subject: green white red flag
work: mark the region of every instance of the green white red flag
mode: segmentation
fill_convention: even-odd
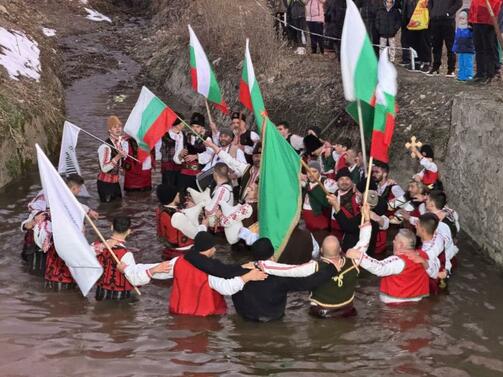
[[[396,108],[396,104],[395,100],[397,92],[397,72],[394,66],[388,59],[388,48],[381,50],[378,68],[378,82],[375,95],[376,100],[375,104],[374,119],[372,137],[370,156],[376,159],[387,163],[389,160],[388,152],[395,126]]]
[[[193,90],[207,98],[207,100],[213,103],[215,107],[227,115],[229,110],[227,105],[223,99],[223,97],[215,75],[210,63],[195,33],[189,24],[188,26],[190,37],[190,60],[192,84]]]
[[[360,101],[364,117],[363,126],[368,135],[372,129],[372,107],[374,94],[377,81],[377,61],[373,47],[369,38],[364,24],[358,9],[352,0],[346,0],[347,6],[341,38],[341,72],[345,98],[349,103],[347,109],[348,113],[358,122],[357,109],[356,103]]]
[[[142,162],[149,156],[151,151],[164,134],[170,129],[177,118],[176,113],[165,104],[148,89],[143,86],[139,97],[124,127],[124,131],[138,142],[138,159]]]
[[[255,116],[256,123],[261,134],[262,149],[260,169],[259,188],[259,224],[260,236],[269,238],[275,249],[275,257],[279,258],[293,230],[299,221],[301,208],[301,189],[300,178],[301,166],[300,157],[286,140],[278,131],[274,123],[268,118],[260,88],[256,79],[249,49],[249,43],[247,39],[240,90],[240,100]]]

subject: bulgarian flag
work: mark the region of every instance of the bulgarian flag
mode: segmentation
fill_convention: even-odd
[[[127,134],[134,138],[137,142],[139,147],[138,152],[138,159],[142,162],[149,156],[151,151],[164,134],[170,129],[177,118],[176,113],[165,104],[148,89],[143,86],[139,97],[125,125],[124,130]]]
[[[372,138],[370,156],[376,159],[387,163],[389,160],[388,152],[392,137],[395,125],[396,109],[395,99],[397,91],[397,72],[394,66],[388,59],[388,48],[385,48],[380,54],[378,69],[378,82],[376,90],[376,98]]]
[[[301,189],[300,178],[301,166],[300,157],[286,140],[278,131],[274,123],[268,118],[263,99],[255,74],[249,50],[249,41],[247,40],[240,91],[240,100],[247,108],[254,112],[257,125],[261,134],[262,150],[260,167],[258,212],[260,237],[269,238],[275,249],[275,257],[279,258],[293,230],[299,221],[301,209]]]
[[[369,135],[372,129],[372,121],[373,113],[372,108],[374,94],[377,82],[377,61],[374,50],[359,12],[352,0],[346,0],[347,6],[341,39],[341,70],[345,99],[350,102],[347,108],[348,112],[358,124],[357,108],[358,100],[362,110],[364,131]]]
[[[227,115],[229,110],[227,105],[223,99],[217,80],[207,57],[196,35],[190,25],[188,26],[190,37],[190,60],[192,84],[193,89],[200,94],[207,98],[207,100],[213,103],[215,107]]]

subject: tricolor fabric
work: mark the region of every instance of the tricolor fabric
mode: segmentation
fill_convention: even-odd
[[[138,152],[138,159],[142,162],[150,156],[150,152],[165,133],[170,129],[177,118],[176,113],[165,104],[148,89],[143,86],[139,97],[125,125],[124,130],[127,134],[134,138],[137,142],[139,147]]]
[[[381,50],[378,68],[378,83],[376,89],[376,98],[373,129],[370,156],[376,159],[387,163],[389,160],[388,152],[395,126],[396,108],[395,98],[397,91],[397,72],[394,66],[388,59],[388,48]]]
[[[345,98],[350,102],[347,108],[348,112],[358,124],[357,106],[358,100],[362,109],[363,117],[363,126],[368,136],[372,129],[372,106],[374,102],[374,94],[377,81],[377,61],[375,53],[359,11],[352,0],[346,0],[347,6],[341,38],[341,72]]]
[[[260,89],[256,79],[249,49],[249,41],[247,40],[241,85],[240,99],[245,106],[254,112],[256,123],[261,134],[262,148],[259,187],[259,226],[260,236],[269,238],[275,249],[275,257],[279,258],[294,228],[299,221],[301,208],[301,193],[300,176],[301,168],[300,157],[286,140],[278,131],[274,123],[268,118]]]
[[[206,97],[208,101],[212,102],[216,108],[228,115],[229,110],[227,105],[224,100],[214,72],[206,55],[196,35],[190,25],[188,26],[190,37],[190,60],[192,84],[194,90],[198,93]]]
[[[77,159],[76,150],[80,128],[73,124],[65,120],[62,137],[59,161],[58,166],[58,173],[67,176],[71,174],[76,174],[81,175],[80,167]],[[88,197],[90,196],[87,188],[83,184],[79,196]]]
[[[77,200],[37,143],[36,149],[39,172],[46,200],[51,211],[51,216],[54,245],[57,253],[64,261],[84,296],[86,296],[102,274],[103,269],[96,256],[83,234],[83,222],[85,215],[83,207]]]

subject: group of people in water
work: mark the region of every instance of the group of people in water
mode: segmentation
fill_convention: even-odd
[[[129,175],[129,190],[148,190],[152,188],[151,166],[160,160],[162,182],[155,189],[160,204],[156,210],[158,239],[166,246],[159,261],[149,264],[137,263],[125,244],[131,230],[131,218],[118,214],[113,218],[111,235],[106,242],[119,259],[117,264],[104,242],[94,242],[90,246],[105,270],[96,286],[96,300],[120,300],[132,297],[134,287],[147,284],[153,279],[174,279],[168,307],[171,313],[200,316],[226,314],[225,295],[231,296],[237,313],[245,319],[262,322],[279,319],[285,314],[288,291],[310,291],[310,314],[323,318],[356,315],[354,300],[362,268],[380,277],[380,299],[387,304],[412,302],[443,292],[456,267],[456,238],[459,228],[457,212],[449,208],[432,147],[428,145],[411,149],[422,169],[410,179],[405,189],[391,178],[388,163],[374,160],[366,202],[364,198],[366,180],[361,151],[347,138],[340,138],[334,143],[322,139],[319,128],[311,126],[303,137],[291,132],[288,122],[277,123],[278,131],[309,166],[300,175],[303,192],[301,219],[294,228],[282,252],[277,254],[270,240],[259,236],[258,210],[261,155],[260,135],[249,129],[243,112],[233,112],[230,127],[219,127],[197,112],[190,117],[190,130],[179,119],[161,139],[148,160],[141,162],[136,160],[138,147],[135,141],[123,134],[122,122],[114,115],[106,121],[109,138],[98,149],[100,171],[97,178],[98,196],[103,203],[122,198],[120,174]],[[31,270],[44,276],[47,286],[60,289],[73,287],[74,281],[65,263],[58,255],[51,237],[50,209],[42,191],[29,203],[29,217],[21,225],[25,238],[22,256]],[[251,262],[241,265],[224,263],[214,257],[220,239],[249,250]],[[65,178],[72,193],[77,196],[84,182],[80,175],[72,174]],[[98,218],[98,213],[83,205],[91,218]]]

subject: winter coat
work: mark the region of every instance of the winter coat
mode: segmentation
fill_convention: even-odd
[[[305,7],[306,22],[319,22],[323,23],[325,22],[324,13],[324,4],[327,0],[307,0]]]
[[[375,30],[375,20],[378,9],[382,6],[382,0],[360,0],[355,4],[359,5],[361,15],[365,25],[368,33],[371,35],[373,34],[372,31]]]
[[[305,18],[305,2],[302,0],[288,0],[288,14],[291,19]]]
[[[474,24],[484,24],[493,25],[490,15],[489,11],[486,5],[486,0],[472,0],[469,11],[469,17],[468,22]],[[488,0],[495,15],[499,15],[502,5],[502,0]]]
[[[401,15],[399,10],[393,7],[389,10],[384,6],[378,9],[376,16],[375,26],[378,33],[380,37],[389,38],[394,37],[400,28],[401,24]]]
[[[418,1],[419,0],[402,0],[402,27],[404,27],[408,25],[412,16],[413,13],[417,5]]]
[[[342,31],[346,10],[346,0],[327,0],[326,5],[325,19],[326,25],[326,30],[325,34],[332,37],[339,38],[341,37]]]
[[[284,13],[287,11],[288,1],[286,0],[272,0],[271,5],[274,13]]]
[[[454,19],[457,11],[461,8],[463,4],[463,0],[429,0],[428,5],[430,17],[431,20],[450,20]]]
[[[455,37],[453,46],[452,51],[456,53],[467,53],[471,54],[475,53],[474,45],[473,40],[473,31],[469,28],[457,28],[455,33]]]

